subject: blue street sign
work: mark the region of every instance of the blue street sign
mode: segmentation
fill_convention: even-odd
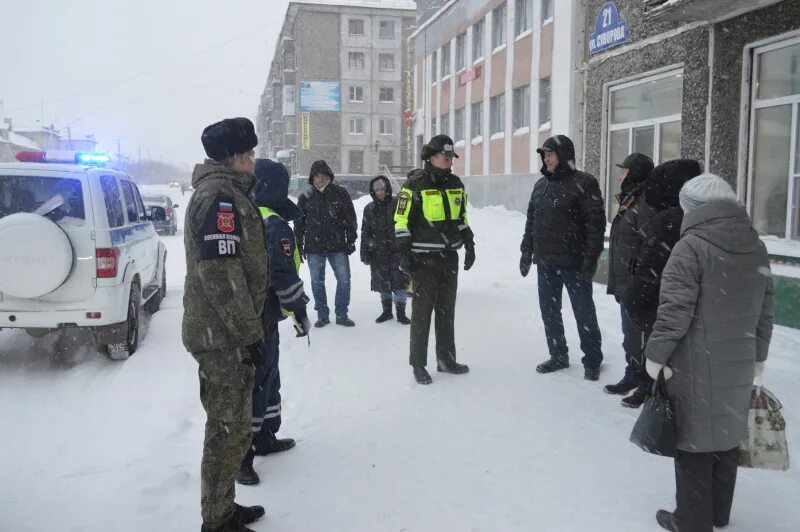
[[[311,81],[303,81],[300,85],[300,108],[301,112],[322,111],[339,112],[341,99],[340,96],[340,82]]]
[[[626,43],[628,39],[628,31],[627,22],[620,20],[619,12],[614,2],[608,2],[603,5],[596,18],[595,31],[591,35],[589,41],[589,53],[594,54],[622,44]]]

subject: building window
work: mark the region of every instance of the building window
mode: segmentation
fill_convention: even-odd
[[[501,94],[491,98],[490,103],[490,133],[492,135],[505,132],[505,94]]]
[[[761,234],[791,239],[800,239],[800,37],[786,41],[778,42],[755,50],[752,77],[756,84],[752,89],[749,184],[748,197],[754,228]]]
[[[532,29],[533,21],[533,0],[516,0],[515,29],[515,34],[518,36],[527,31]]]
[[[541,15],[542,25],[544,25],[552,21],[554,17],[554,4],[553,0],[542,0],[542,11]]]
[[[350,86],[349,91],[349,101],[353,103],[363,103],[364,99],[364,92],[363,87],[359,86]]]
[[[539,90],[539,124],[542,130],[549,130],[549,127],[541,127],[551,122],[551,77],[540,79]]]
[[[388,168],[390,170],[394,163],[394,152],[389,150],[380,150],[379,153],[379,161],[378,159],[379,167],[379,172],[380,172]]]
[[[387,87],[381,87],[379,90],[379,99],[380,103],[394,103],[394,92],[393,88]]]
[[[514,89],[513,94],[513,127],[515,130],[530,126],[530,85],[525,86]]]
[[[431,56],[431,68],[432,80],[434,83],[438,80],[437,61],[437,55],[435,51],[434,51]]]
[[[461,33],[456,37],[455,46],[456,50],[455,55],[455,59],[456,63],[455,66],[457,72],[462,70],[466,68],[467,64],[466,59],[466,33]]]
[[[363,150],[350,150],[348,156],[349,154],[349,172],[352,174],[364,174],[364,154]]]
[[[395,69],[395,58],[393,54],[385,54],[381,53],[379,56],[379,70],[385,72],[393,72]]]
[[[441,79],[444,79],[450,75],[450,63],[451,53],[450,44],[449,42],[441,48]]]
[[[473,25],[472,42],[472,57],[473,63],[484,56],[484,19],[481,20]]]
[[[443,113],[440,118],[440,133],[446,135],[450,136],[449,125],[449,113]]]
[[[364,33],[365,24],[363,19],[349,19],[348,24],[348,32],[350,36],[362,36],[366,33]]]
[[[506,27],[507,21],[506,8],[506,4],[504,3],[492,11],[492,48],[495,50],[506,43]]]
[[[438,134],[437,129],[437,121],[435,117],[434,116],[431,120],[431,130],[432,136],[434,136]]]
[[[609,124],[606,169],[606,193],[609,220],[617,210],[613,200],[621,188],[617,175],[618,169],[615,165],[621,162],[630,153],[639,152],[650,156],[656,164],[680,157],[681,139],[681,117],[683,76],[681,71],[673,71],[609,88]]]
[[[463,141],[465,138],[465,108],[455,109],[454,116],[454,127],[453,140],[456,142]]]
[[[364,135],[364,118],[350,118],[350,135]]]
[[[363,70],[365,67],[365,57],[363,52],[349,52],[349,68],[356,70]]]
[[[394,135],[394,120],[387,118],[381,118],[379,121],[379,135]]]
[[[471,105],[471,135],[472,139],[483,136],[482,118],[483,120],[483,102],[476,102]]]
[[[395,39],[395,21],[380,21],[379,26],[379,35],[380,39]]]

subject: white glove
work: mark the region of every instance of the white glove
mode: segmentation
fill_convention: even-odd
[[[764,368],[764,362],[756,362],[755,365],[755,377],[761,377],[763,376]]]
[[[646,370],[649,376],[653,379],[657,379],[660,372],[663,367],[665,380],[669,380],[673,375],[673,371],[668,367],[653,361],[647,358],[646,363]]]

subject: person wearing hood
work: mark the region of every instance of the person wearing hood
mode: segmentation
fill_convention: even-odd
[[[459,264],[458,248],[465,247],[464,270],[469,270],[475,262],[474,236],[467,219],[467,193],[461,179],[452,173],[453,159],[458,157],[453,148],[453,141],[445,135],[436,135],[422,148],[421,155],[425,167],[411,172],[399,195],[394,217],[396,245],[401,255],[400,269],[413,278],[413,292],[410,340],[410,362],[416,382],[427,386],[432,380],[426,368],[431,316],[435,310],[437,371],[463,375],[469,371],[468,366],[456,362],[454,324]]]
[[[568,350],[561,313],[563,287],[567,289],[577,323],[583,353],[584,379],[598,381],[603,356],[601,345],[602,341],[594,304],[592,280],[603,248],[606,223],[603,200],[596,177],[575,169],[575,154],[573,142],[567,136],[560,135],[549,138],[538,151],[543,163],[541,170],[543,177],[536,182],[529,203],[525,228],[521,246],[520,274],[526,278],[532,264],[537,264],[539,302],[551,359],[536,366],[539,373],[549,373],[570,367]]]
[[[642,226],[653,214],[653,210],[643,199],[644,188],[648,177],[654,166],[652,159],[646,155],[639,153],[632,153],[616,166],[620,168],[619,180],[621,184],[621,192],[617,195],[618,211],[611,224],[609,248],[609,271],[607,293],[613,295],[620,306],[623,337],[632,333],[623,298],[635,270],[638,252],[637,244],[639,232]],[[617,383],[604,386],[604,392],[611,394],[625,395],[641,384],[639,375],[644,374],[642,357],[636,358],[635,354],[625,349],[626,366],[624,377]],[[630,343],[623,341],[623,347]]]
[[[207,415],[201,470],[201,507],[203,532],[252,532],[246,525],[262,517],[265,512],[262,506],[240,506],[234,502],[236,474],[251,441],[250,418],[255,367],[265,362],[265,334],[262,317],[269,284],[268,264],[264,235],[257,209],[248,195],[254,184],[254,149],[258,142],[253,123],[245,118],[233,118],[212,124],[203,131],[201,141],[209,159],[195,167],[192,182],[195,191],[186,210],[184,240],[187,267],[183,303],[182,339],[185,347],[199,364],[200,399]]]
[[[710,532],[729,523],[739,460],[739,446],[745,435],[754,377],[760,375],[767,356],[773,328],[773,290],[768,252],[754,230],[744,207],[737,202],[735,193],[723,179],[706,173],[689,181],[681,189],[679,200],[684,213],[680,239],[674,247],[663,272],[657,318],[645,350],[647,372],[655,379],[662,370],[668,381],[667,391],[675,406],[678,450],[675,458],[677,508],[673,513],[661,509],[656,515],[657,523],[666,530]]]
[[[309,175],[310,191],[302,193],[297,200],[301,215],[295,222],[295,233],[297,242],[303,256],[307,258],[311,277],[312,291],[318,316],[315,327],[324,327],[330,323],[325,282],[326,261],[330,264],[337,282],[335,301],[336,324],[352,328],[355,324],[348,316],[351,291],[351,276],[349,256],[356,251],[357,227],[357,218],[352,200],[348,192],[342,187],[334,183],[334,173],[325,161],[320,160],[313,163]]]
[[[362,219],[361,238],[361,259],[363,263],[370,266],[371,276],[371,289],[380,294],[383,310],[381,315],[376,319],[376,323],[383,323],[393,318],[392,307],[393,298],[397,313],[397,321],[406,326],[411,323],[406,314],[406,309],[408,278],[400,269],[400,254],[396,248],[394,230],[394,217],[397,201],[393,196],[391,184],[386,176],[381,175],[370,181],[370,194],[374,201],[365,206]]]
[[[623,311],[628,320],[624,343],[625,352],[631,356],[637,386],[634,393],[620,400],[623,407],[639,408],[651,394],[653,381],[646,372],[644,364],[644,350],[656,318],[661,276],[672,249],[679,238],[683,212],[679,204],[679,193],[684,184],[703,173],[697,160],[680,159],[665,162],[654,169],[646,183],[644,193],[645,202],[655,213],[640,226],[635,245],[636,260],[631,278],[622,297]]]
[[[291,315],[299,338],[309,335],[310,324],[305,307],[309,300],[304,291],[304,285],[299,275],[301,259],[290,223],[301,215],[299,209],[288,197],[289,175],[284,165],[267,159],[258,159],[255,163],[256,184],[249,195],[258,208],[262,221],[267,250],[270,284],[267,294],[263,317],[266,334],[266,362],[255,369],[255,379],[252,397],[252,443],[241,464],[236,481],[247,486],[258,484],[260,479],[253,467],[254,457],[285,451],[295,447],[295,440],[288,438],[281,439],[276,437],[281,425],[281,407],[279,359],[279,323]]]

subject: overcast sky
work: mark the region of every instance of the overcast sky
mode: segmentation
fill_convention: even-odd
[[[254,120],[276,42],[289,0],[3,0],[0,61],[0,97],[3,117],[13,118],[15,128],[38,126],[42,118],[42,95],[44,99],[44,124],[63,128],[71,123],[73,136],[94,133],[105,150],[116,152],[116,139],[121,137],[122,153],[137,158],[141,146],[143,159],[149,149],[151,157],[187,166],[204,158],[200,137],[203,127],[224,117],[246,116]]]

